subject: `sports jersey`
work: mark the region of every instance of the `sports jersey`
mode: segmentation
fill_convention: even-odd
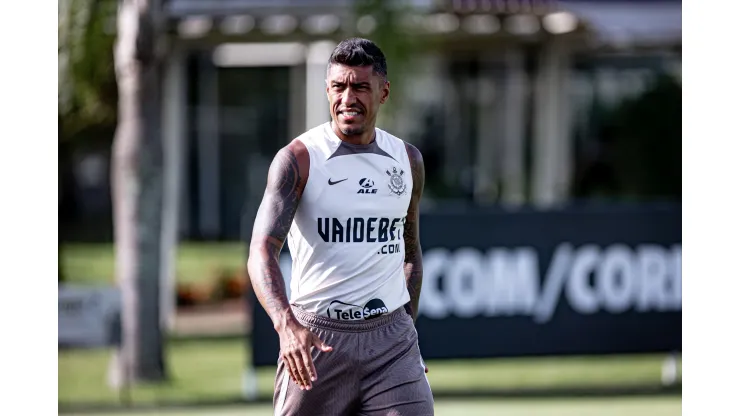
[[[403,237],[404,225],[413,187],[409,158],[404,141],[376,127],[374,141],[367,145],[355,145],[339,140],[328,122],[302,134],[298,139],[306,146],[310,157],[309,175],[287,239],[292,259],[290,302],[309,312],[340,320],[366,320],[392,312],[409,301],[403,268],[405,248]]]

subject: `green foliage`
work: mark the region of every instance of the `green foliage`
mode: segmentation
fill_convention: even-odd
[[[592,134],[599,138],[599,156],[585,165],[575,186],[574,195],[581,198],[595,197],[633,201],[646,200],[680,200],[682,181],[682,92],[680,83],[671,76],[658,72],[644,91],[638,95],[624,100],[613,106],[598,101],[594,102],[590,114]]]
[[[117,92],[113,55],[115,38],[114,32],[116,8],[117,4],[116,0],[67,0],[60,5],[59,26],[59,44],[58,51],[60,64],[59,107],[59,117],[60,141],[83,136],[91,131],[97,131],[116,124]]]
[[[615,127],[615,165],[623,193],[638,198],[652,197],[680,199],[682,183],[682,90],[680,84],[672,77],[660,74],[656,77],[650,87],[640,96],[623,102],[614,112],[612,121]]]
[[[377,44],[383,51],[386,57],[388,68],[388,78],[391,83],[391,95],[387,104],[383,106],[380,116],[393,123],[392,118],[397,108],[403,105],[401,101],[404,95],[399,93],[394,95],[394,85],[403,85],[403,81],[412,71],[413,58],[420,45],[417,37],[405,30],[403,26],[403,19],[411,12],[411,8],[405,2],[396,0],[360,0],[355,3],[355,13],[358,19],[363,16],[372,16],[376,23],[374,31],[369,35],[356,34],[358,36],[368,38]],[[400,88],[395,90],[401,92]]]
[[[375,29],[369,37],[380,46],[387,58],[390,78],[404,73],[405,69],[417,47],[417,40],[404,30],[402,22],[405,16],[412,11],[400,1],[386,0],[361,0],[356,3],[356,15],[359,17],[367,15],[371,16],[375,19],[376,25]]]

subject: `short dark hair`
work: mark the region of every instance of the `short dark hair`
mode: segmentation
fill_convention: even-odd
[[[373,42],[367,39],[361,38],[349,38],[338,44],[330,56],[327,71],[333,64],[339,64],[352,67],[356,67],[372,65],[374,73],[386,79],[387,77],[387,65],[385,57],[381,49]]]

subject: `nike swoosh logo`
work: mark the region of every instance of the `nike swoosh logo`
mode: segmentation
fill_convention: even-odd
[[[329,177],[328,184],[330,185],[334,185],[341,182],[345,181],[349,178],[346,178],[341,180],[335,181],[333,182]]]

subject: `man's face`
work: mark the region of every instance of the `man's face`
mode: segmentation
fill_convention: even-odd
[[[380,107],[388,98],[390,86],[380,75],[374,74],[372,66],[358,67],[351,67],[339,64],[330,65],[328,73],[326,90],[330,104],[332,120],[343,134],[347,136],[353,136],[361,134],[369,129],[374,128],[377,113]]]

